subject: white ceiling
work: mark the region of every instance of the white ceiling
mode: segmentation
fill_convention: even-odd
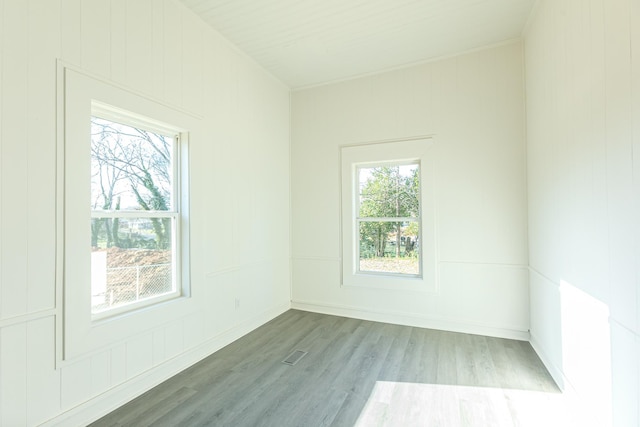
[[[282,81],[294,89],[334,81],[385,70],[494,44],[519,37],[536,0],[180,0],[205,21]]]

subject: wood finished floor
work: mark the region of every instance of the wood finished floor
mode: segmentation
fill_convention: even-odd
[[[529,344],[525,342],[387,324],[291,310],[97,421],[92,426],[287,426],[507,426],[556,426],[588,425],[567,403]],[[295,366],[289,366],[281,362],[296,349],[308,352]]]

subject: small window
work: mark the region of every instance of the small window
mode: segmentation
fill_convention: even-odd
[[[178,260],[180,259],[180,205],[179,200],[180,176],[178,156],[179,135],[147,123],[141,127],[139,118],[127,118],[126,112],[119,111],[116,119],[106,110],[94,105],[91,120],[91,231],[91,311],[94,318],[117,313],[180,295]]]
[[[397,290],[426,291],[436,291],[437,276],[434,189],[435,169],[432,156],[433,138],[418,139],[345,146],[341,147],[342,239],[342,285]]]
[[[407,164],[360,165],[356,167],[357,203],[356,228],[358,232],[358,258],[357,271],[361,273],[406,275],[416,277],[421,275],[420,248],[420,185],[419,164],[412,162]]]

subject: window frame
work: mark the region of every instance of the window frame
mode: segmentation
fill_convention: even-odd
[[[367,274],[388,276],[404,278],[421,278],[423,273],[422,256],[418,256],[418,274],[401,273],[380,271],[362,270],[360,265],[361,261],[360,226],[361,222],[386,222],[390,223],[405,222],[414,222],[418,224],[418,237],[420,242],[422,237],[422,201],[419,193],[418,198],[419,207],[418,210],[418,215],[414,217],[360,217],[360,210],[361,205],[360,196],[360,170],[381,167],[415,165],[418,167],[418,175],[422,185],[420,159],[415,160],[394,161],[380,162],[366,162],[354,164],[355,169],[355,173],[353,182],[354,186],[354,229],[356,233],[357,244],[355,243],[356,254],[355,259],[355,274]]]
[[[182,275],[181,263],[182,255],[182,247],[180,243],[182,239],[182,196],[182,163],[180,157],[180,149],[182,137],[186,137],[186,133],[177,128],[120,108],[114,107],[96,100],[91,100],[91,116],[104,120],[142,130],[173,139],[171,158],[172,187],[170,204],[172,209],[166,211],[154,210],[147,211],[141,210],[115,210],[91,209],[91,219],[102,218],[127,218],[131,219],[144,218],[170,218],[172,224],[171,257],[172,291],[170,292],[119,305],[99,311],[93,311],[92,303],[92,321],[96,321],[136,310],[176,298],[182,295],[181,279]]]
[[[191,140],[202,133],[203,126],[201,118],[80,70],[72,66],[58,62],[58,122],[56,219],[58,242],[56,256],[56,299],[59,313],[56,317],[57,360],[63,363],[110,346],[163,324],[175,322],[194,312],[199,305],[191,296],[194,291],[190,275],[190,211],[189,148]],[[181,188],[176,196],[179,200],[181,211],[180,219],[181,235],[180,239],[181,257],[176,262],[180,269],[180,295],[170,299],[103,318],[94,319],[91,312],[90,223],[91,219],[90,188],[91,162],[80,160],[90,158],[90,144],[88,140],[91,124],[92,104],[96,101],[110,107],[115,111],[135,112],[136,120],[147,121],[155,127],[170,123],[180,134],[179,152]]]
[[[340,146],[341,176],[340,180],[341,190],[341,287],[427,292],[437,292],[437,270],[436,249],[437,245],[435,199],[435,175],[432,151],[435,143],[431,136],[411,139]],[[359,208],[359,187],[358,168],[382,165],[419,164],[420,194],[420,214],[418,219],[420,236],[420,252],[419,256],[420,274],[416,275],[397,273],[366,271],[359,271],[359,244],[360,240],[358,224]],[[398,218],[382,218],[398,222]]]

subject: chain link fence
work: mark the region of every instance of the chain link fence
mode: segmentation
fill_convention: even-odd
[[[102,311],[107,308],[134,302],[143,299],[168,293],[173,291],[173,284],[171,263],[164,264],[140,265],[138,266],[110,268],[106,268],[106,290],[103,295],[94,295],[94,297],[100,297],[101,303],[99,304]]]

